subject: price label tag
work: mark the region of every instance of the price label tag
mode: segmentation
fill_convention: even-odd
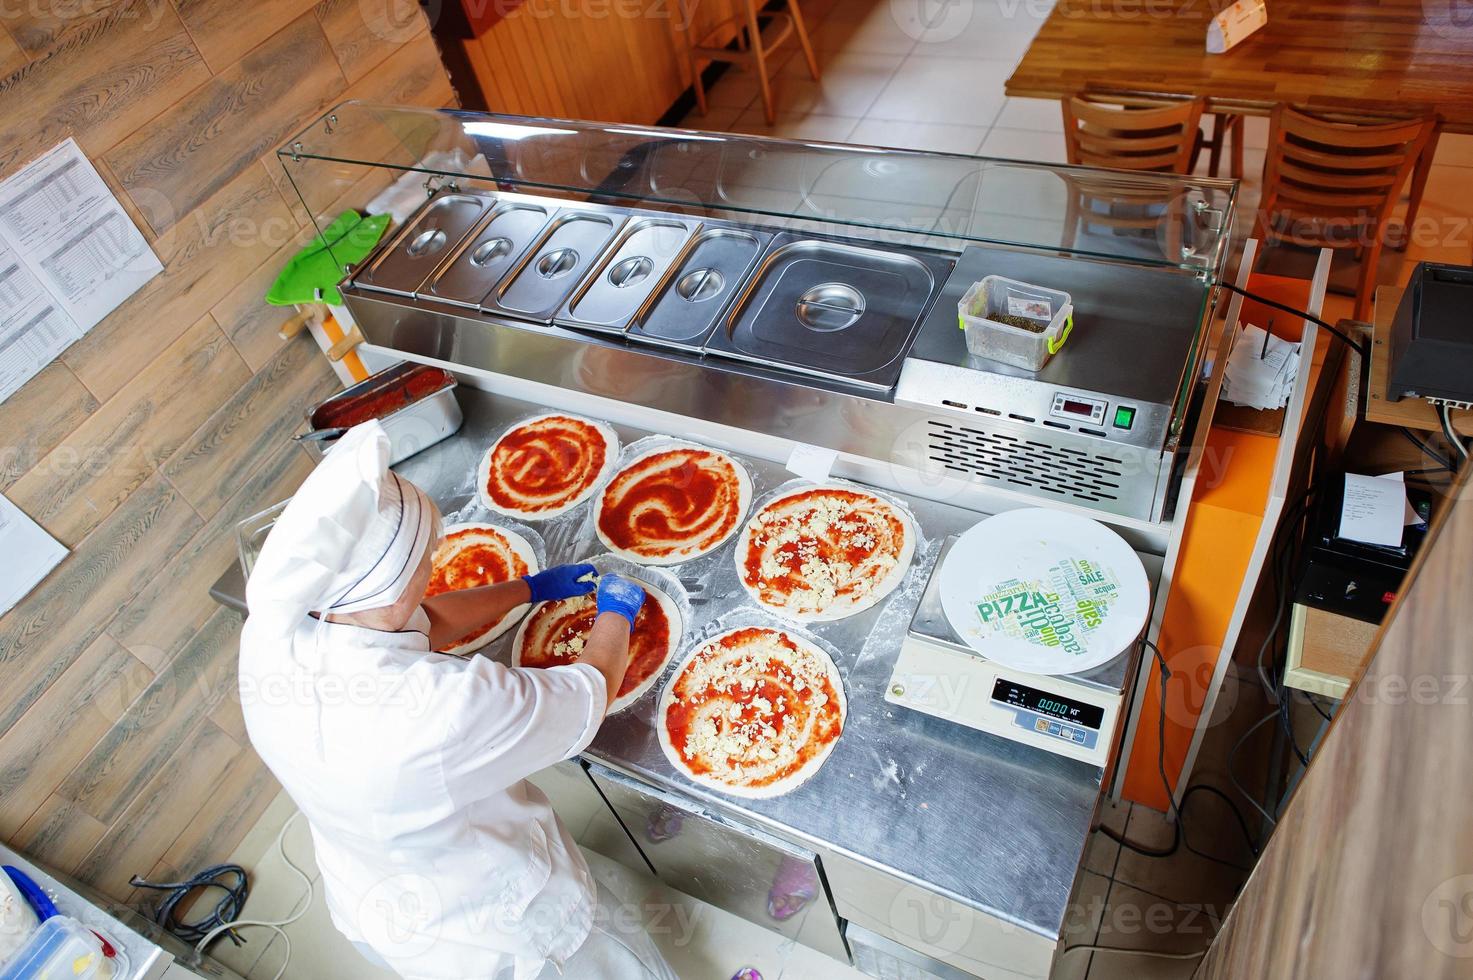
[[[829,477],[838,454],[833,450],[800,443],[796,443],[785,466],[789,471],[802,478],[817,482],[825,482]]]

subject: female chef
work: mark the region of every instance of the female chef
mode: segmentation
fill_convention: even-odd
[[[512,582],[424,598],[441,523],[436,507],[420,489],[388,469],[389,440],[377,422],[350,430],[306,480],[270,533],[247,585],[248,618],[241,641],[240,675],[245,720],[253,745],[309,821],[331,919],[347,938],[406,978],[523,980],[536,976],[578,978],[675,978],[643,931],[615,928],[611,897],[597,883],[543,794],[525,780],[537,770],[576,755],[590,743],[623,679],[630,627],[645,597],[642,588],[609,574],[597,583],[597,617],[577,663],[540,670],[507,668],[484,657],[455,658],[430,652],[520,605],[592,592],[592,565],[560,566]]]

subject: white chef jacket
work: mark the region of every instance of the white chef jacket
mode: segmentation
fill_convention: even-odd
[[[513,670],[481,656],[463,660],[429,652],[428,617],[418,609],[405,631],[386,632],[306,618],[289,645],[244,633],[240,667],[244,715],[251,742],[309,821],[331,918],[348,939],[366,943],[406,978],[492,978],[513,966],[516,980],[537,975],[548,959],[559,965],[582,945],[591,927],[595,886],[585,862],[542,793],[524,780],[529,774],[580,752],[591,741],[605,713],[606,685],[601,674],[588,664]]]

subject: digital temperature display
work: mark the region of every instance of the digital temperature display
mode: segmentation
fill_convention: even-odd
[[[1096,408],[1093,404],[1069,399],[1063,399],[1060,405],[1062,411],[1069,413],[1083,416],[1087,418],[1091,417],[1095,414]]]
[[[1104,709],[1097,705],[1065,698],[999,677],[994,686],[992,699],[1003,704],[1021,708],[1097,731],[1101,728],[1104,718]]]

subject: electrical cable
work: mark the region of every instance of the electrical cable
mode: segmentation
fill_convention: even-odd
[[[1447,471],[1455,471],[1451,460],[1443,456],[1428,444],[1424,442],[1410,430],[1405,427],[1397,427],[1402,435],[1416,446],[1426,455],[1431,458]]]
[[[1165,734],[1167,683],[1172,674],[1159,647],[1148,639],[1142,638],[1141,643],[1152,651],[1159,665],[1159,697],[1157,766],[1173,817],[1173,841],[1168,848],[1152,848],[1135,842],[1107,827],[1100,826],[1100,832],[1120,845],[1146,857],[1161,858],[1170,856],[1183,846],[1200,857],[1244,871],[1252,870],[1193,847],[1187,837],[1182,810],[1194,792],[1208,792],[1221,798],[1231,809],[1251,853],[1256,857],[1258,850],[1243,815],[1229,796],[1216,788],[1206,784],[1194,784],[1183,792],[1180,805],[1176,801],[1165,766]]]
[[[1229,779],[1234,787],[1268,822],[1272,826],[1276,826],[1277,820],[1238,780],[1233,763],[1238,753],[1251,734],[1278,715],[1278,707],[1248,728],[1239,738],[1227,755],[1226,769]]]
[[[1219,286],[1263,305],[1304,318],[1338,338],[1364,359],[1370,358],[1367,346],[1317,316],[1244,289],[1224,280],[1219,280]]]
[[[276,838],[276,848],[284,863],[307,884],[306,894],[294,904],[292,913],[283,919],[271,921],[263,920],[241,920],[221,923],[206,933],[195,945],[196,952],[203,953],[210,942],[221,934],[241,928],[258,927],[271,929],[283,939],[286,956],[272,980],[281,980],[289,965],[292,953],[291,940],[283,927],[299,920],[310,908],[315,897],[315,884],[310,876],[287,855],[285,844],[286,834],[301,814],[298,810],[283,825]]]
[[[129,881],[134,887],[166,892],[153,911],[153,921],[186,942],[195,943],[220,925],[225,924],[238,917],[248,897],[250,889],[245,869],[235,864],[218,864],[205,869],[182,881],[168,882],[152,882],[135,875]],[[181,919],[179,905],[186,897],[199,889],[219,889],[224,892],[211,913],[196,921],[186,922]],[[238,947],[240,939],[231,932],[230,937]],[[234,878],[233,883],[222,883],[221,878]]]
[[[1445,404],[1441,407],[1440,420],[1444,436],[1453,448],[1465,462],[1469,457],[1469,450],[1454,429],[1451,417],[1452,406]]]

